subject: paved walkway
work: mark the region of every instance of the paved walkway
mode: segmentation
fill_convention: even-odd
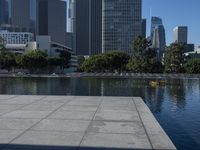
[[[152,149],[157,150],[174,150],[176,149],[168,137],[155,119],[150,111],[144,103],[141,98],[109,97],[86,97],[64,96],[22,96],[0,95],[0,150],[79,150],[148,150]]]

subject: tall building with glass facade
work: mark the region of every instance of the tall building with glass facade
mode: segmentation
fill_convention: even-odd
[[[9,16],[8,2],[5,0],[0,0],[0,26],[3,24],[8,24]]]
[[[73,48],[76,52],[77,55],[91,55],[100,54],[102,51],[102,0],[69,0],[69,5],[68,28],[68,32],[72,32],[73,38]]]
[[[142,35],[142,20],[141,15],[142,7],[141,9],[142,4],[141,0],[70,0],[69,7],[69,12],[68,31],[73,32],[73,49],[76,51],[77,55],[93,55],[115,50],[123,51],[129,53],[132,51],[132,46],[133,42],[137,36]]]
[[[165,51],[166,44],[165,29],[163,25],[159,25],[155,27],[153,34],[152,44],[152,48],[156,49],[157,51],[157,58],[160,59],[163,55]]]
[[[37,7],[36,13],[37,11],[36,19],[36,23],[37,35],[47,35],[51,36],[52,40],[61,44],[65,45],[66,41],[65,42],[66,30],[66,1],[58,0],[37,0],[36,9]]]
[[[157,26],[162,25],[163,25],[162,19],[158,17],[153,16],[151,19],[151,41],[153,39],[154,31]]]
[[[133,41],[139,36],[141,35],[142,29],[141,25],[142,21],[142,4],[141,0],[103,0],[102,13],[102,51],[103,53],[111,51],[122,51],[124,52],[131,53]]]
[[[30,0],[11,0],[11,20],[12,28],[13,26],[16,30],[17,31],[29,31],[30,29]]]
[[[146,19],[142,19],[142,37],[146,38],[146,32],[147,20]]]

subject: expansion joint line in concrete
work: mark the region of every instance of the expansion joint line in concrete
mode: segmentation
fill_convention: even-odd
[[[74,97],[72,97],[71,100],[70,100],[66,102],[56,109],[47,115],[46,117],[42,118],[37,122],[30,127],[24,131],[19,135],[10,141],[9,143],[2,147],[2,149],[6,148],[6,146],[10,144],[15,140],[20,137],[28,131],[32,129],[30,128],[32,128],[37,125],[42,121],[45,119],[46,119],[51,115],[61,108],[62,107],[69,102],[73,100]],[[44,97],[39,100],[39,101],[45,98],[47,97]]]
[[[27,106],[35,103],[36,102],[42,101],[45,97],[41,97],[41,98],[30,103],[24,105],[18,108],[12,110],[4,113],[0,115],[1,116],[5,115],[13,111],[19,110]],[[11,100],[11,99],[19,97],[20,96],[16,96],[8,99],[6,100]]]
[[[92,121],[94,120],[95,116],[99,109],[103,101],[103,97],[104,99],[103,95],[100,99],[101,99],[99,104],[92,118],[92,119],[89,124],[85,132],[84,133],[84,134],[79,145],[78,150],[80,150],[81,143],[82,143],[88,131],[90,126],[92,125]]]
[[[152,148],[152,150],[153,150],[153,144],[152,144],[149,136],[146,128],[143,122],[139,111],[135,102],[133,98],[132,99],[133,102],[137,112],[140,120],[141,122],[147,137],[150,144]]]

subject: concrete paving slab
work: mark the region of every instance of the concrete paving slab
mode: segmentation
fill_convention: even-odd
[[[124,122],[129,121],[140,121],[140,119],[136,111],[136,113],[125,112],[127,113],[123,112],[111,111],[105,111],[103,112],[97,112],[95,115],[94,120],[97,121],[126,121]]]
[[[0,110],[4,110],[2,109],[6,110],[11,111],[15,110],[24,106],[25,105],[13,104],[15,105],[5,104],[0,104]]]
[[[24,131],[22,130],[0,130],[0,144],[3,145],[4,145],[10,142]]]
[[[61,101],[47,100],[43,100],[41,101],[36,101],[31,104],[36,105],[62,105],[66,103]]]
[[[15,110],[17,111],[13,111],[9,113],[2,115],[2,118],[15,118],[17,119],[22,118],[27,119],[25,118],[30,119],[28,118],[35,119],[40,119],[44,118],[52,112],[50,111],[29,111],[19,110]]]
[[[112,106],[114,105],[101,105],[98,110],[98,112],[113,111],[122,112],[126,113],[127,112],[132,113],[137,112],[135,107],[132,105],[127,105],[129,106],[125,105],[126,106],[122,105],[118,105],[120,106],[116,105]]]
[[[22,108],[21,110],[34,111],[52,111],[57,109],[64,104],[60,103],[57,103],[55,104],[44,104],[46,105],[32,104],[28,105]]]
[[[94,100],[73,100],[75,101],[71,101],[66,105],[72,105],[85,106],[97,106],[101,103],[100,102],[99,100],[92,101]]]
[[[11,144],[22,144],[23,142],[23,145],[32,145],[50,146],[65,146],[67,147],[74,146],[78,147],[76,146],[80,145],[80,143],[84,134],[85,133],[71,132],[56,132],[50,131],[52,132],[42,131],[29,131],[27,132],[18,138],[11,142]]]
[[[0,100],[5,100],[10,99],[16,97],[16,95],[0,95]]]
[[[76,106],[66,104],[66,105],[63,106],[59,109],[62,111],[74,111],[89,112],[96,112],[97,111],[97,107],[95,106],[80,106],[74,105]]]
[[[88,150],[87,147],[100,148],[102,149],[111,148],[118,150],[130,149],[152,149],[150,144],[145,134],[138,135],[126,134],[113,134],[95,133],[88,133],[84,138],[80,146],[80,150]]]
[[[93,112],[85,112],[69,111],[58,111],[54,113],[47,118],[56,119],[61,119],[76,120],[92,120],[93,117],[95,113]]]
[[[1,105],[2,103],[5,104],[29,104],[34,102],[37,101],[41,100],[41,99],[45,97],[43,96],[35,96],[31,97],[27,96],[18,96],[4,101],[1,101]]]
[[[106,133],[115,134],[121,134],[119,133],[126,134],[145,134],[145,131],[141,122],[115,122],[99,121],[93,121],[89,127],[88,132]]]
[[[87,129],[90,123],[90,121],[73,120],[64,120],[48,119],[44,119],[46,120],[42,120],[41,122],[31,129],[31,130],[48,131],[61,131],[61,132],[63,131],[67,132],[65,131],[74,132],[85,132]]]
[[[42,100],[47,101],[45,100],[49,101],[53,101],[62,102],[66,102],[74,98],[74,96],[66,96],[68,97],[64,96],[47,96]]]
[[[0,130],[26,130],[38,122],[39,122],[39,119],[0,119]]]
[[[130,98],[120,98],[122,99],[118,98],[118,99],[113,98],[109,98],[107,99],[103,99],[102,104],[102,105],[109,106],[109,105],[114,106],[121,106],[126,105],[124,106],[128,105],[127,106],[133,105],[133,100]]]
[[[76,150],[80,149],[85,150],[131,150],[140,149],[150,150],[154,149],[159,150],[175,150],[175,147],[158,123],[150,111],[141,98],[113,97],[89,97],[61,96],[63,97],[55,96],[19,96],[0,101],[9,101],[9,104],[0,104],[0,108],[7,108],[5,109],[0,109],[0,150]]]

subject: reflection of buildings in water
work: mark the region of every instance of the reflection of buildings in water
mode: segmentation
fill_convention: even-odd
[[[161,86],[157,86],[156,88],[148,87],[145,88],[145,101],[146,103],[149,107],[153,113],[160,113],[162,109],[162,107],[161,109],[164,99],[165,88]]]
[[[185,95],[186,90],[185,87],[184,80],[180,79],[169,79],[168,82],[169,84],[166,85],[167,94],[168,94],[170,100],[176,105],[173,105],[177,107],[177,109],[184,108],[186,104],[186,98],[185,100],[186,93]]]

